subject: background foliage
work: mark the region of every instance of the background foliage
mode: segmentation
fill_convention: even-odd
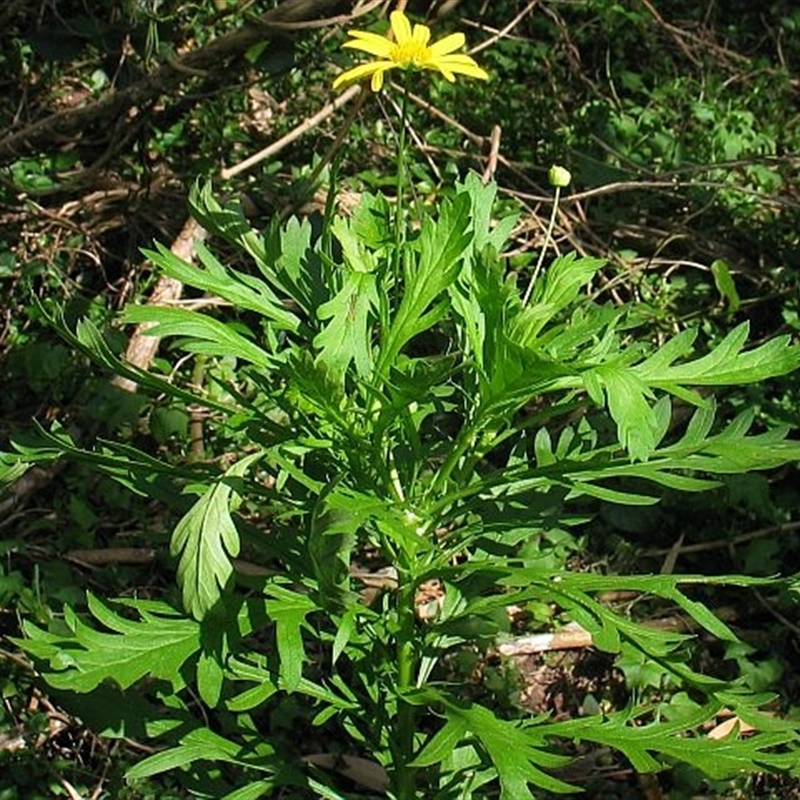
[[[800,14],[793,3],[583,2],[409,2],[409,14],[430,18],[437,30],[463,29],[494,79],[489,85],[432,83],[410,114],[418,203],[451,193],[456,176],[485,169],[492,125],[502,129],[496,175],[501,190],[499,210],[522,210],[507,253],[515,269],[532,265],[541,245],[551,199],[544,175],[554,160],[569,165],[576,180],[558,215],[557,247],[607,259],[600,297],[622,305],[636,299],[657,343],[685,325],[696,325],[712,344],[745,319],[757,339],[798,330],[798,140],[797,105]],[[224,465],[247,448],[246,435],[210,425],[185,401],[127,393],[100,374],[46,322],[60,308],[68,328],[85,315],[106,331],[114,351],[122,352],[132,331],[105,324],[127,301],[147,298],[157,278],[139,248],[175,241],[187,216],[187,192],[197,178],[211,178],[294,129],[331,100],[330,79],[348,60],[338,49],[343,33],[336,24],[252,35],[225,59],[162,75],[185,54],[246,29],[275,3],[11,3],[0,10],[1,135],[0,140],[0,280],[3,285],[1,443],[28,430],[31,422],[59,420],[81,444],[112,435],[170,462]],[[65,604],[83,610],[86,594],[177,600],[167,540],[176,518],[163,502],[142,502],[78,462],[32,471],[0,498],[3,562],[0,577],[0,623],[4,637],[18,635],[21,616],[45,626],[62,616]],[[555,569],[619,572],[793,574],[798,560],[796,472],[790,466],[773,474],[730,478],[714,493],[687,496],[664,491],[659,506],[634,508],[602,503],[581,527],[556,532],[544,555]],[[139,757],[135,742],[96,740],[87,709],[62,710],[63,697],[39,685],[17,647],[5,640],[0,665],[4,702],[0,728],[4,797],[106,794],[110,797],[185,796],[186,789],[164,778],[127,788],[121,772]],[[364,104],[327,170],[312,174],[347,123],[341,110],[254,167],[217,184],[241,200],[258,227],[293,208],[317,220],[331,168],[354,194],[392,183],[393,114],[386,99]],[[582,651],[527,658],[515,671],[476,654],[452,666],[495,704],[576,716],[586,703],[613,708],[615,684],[663,703],[664,715],[686,713],[694,700],[631,657],[614,664]],[[708,589],[704,601],[730,618],[748,645],[725,651],[700,639],[695,657],[700,664],[735,660],[754,691],[780,690],[782,711],[793,715],[799,692],[790,666],[796,645],[795,607],[786,592]],[[795,779],[762,776],[716,785],[684,766],[651,781],[592,752],[578,781],[599,781],[609,796],[733,796],[737,792],[787,797]],[[799,423],[796,377],[730,390],[729,408],[754,410],[759,423]],[[192,375],[167,345],[149,367],[156,376],[176,375],[219,393],[229,380],[244,394],[250,389],[229,358],[211,358]],[[543,604],[528,609],[528,630],[550,630],[554,610]],[[299,711],[288,701],[273,723],[291,741]],[[670,618],[668,606],[638,604],[642,617]],[[350,11],[354,4],[328,3],[318,16]],[[255,527],[263,510],[255,506],[243,510]],[[130,103],[101,104],[128,91]],[[70,112],[91,111],[70,128]],[[377,7],[359,26],[379,20]],[[228,321],[244,312],[224,308]],[[202,303],[202,291],[184,297]]]

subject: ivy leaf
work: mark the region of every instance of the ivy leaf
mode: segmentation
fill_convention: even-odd
[[[242,476],[253,463],[262,457],[263,453],[259,452],[245,457],[227,470],[224,477],[207,490],[178,523],[172,535],[170,551],[173,556],[180,556],[177,573],[185,608],[196,620],[202,620],[220,598],[223,590],[233,574],[232,558],[239,553],[239,536],[229,510],[232,486],[226,479]]]

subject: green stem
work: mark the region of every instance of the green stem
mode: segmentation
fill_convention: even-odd
[[[555,223],[560,196],[561,187],[556,185],[554,201],[544,243],[541,249],[537,263],[534,270],[522,301],[523,306],[527,305],[544,260],[545,254],[550,244]]]
[[[416,630],[415,611],[415,581],[406,573],[404,582],[399,589],[397,596],[399,624],[397,640],[398,689],[401,694],[414,688],[414,679],[417,663],[415,643]],[[414,706],[399,698],[398,703],[395,786],[397,800],[412,800],[416,797],[415,778],[416,769],[408,765],[414,759],[416,723]]]
[[[414,688],[417,659],[415,640],[416,635],[414,570],[408,568],[408,564],[401,564],[399,570],[399,585],[397,595],[398,629],[396,635],[397,687],[400,695]],[[400,697],[398,701],[394,784],[396,800],[412,800],[416,797],[415,778],[416,769],[409,766],[414,757],[416,719],[415,708]],[[408,74],[406,72],[401,102],[400,125],[397,141],[397,170],[394,245],[394,257],[392,261],[394,294],[398,302],[401,296],[399,291],[404,255],[403,251],[405,239],[404,200],[406,185],[406,129],[408,106]]]
[[[408,74],[406,71],[401,99],[400,127],[398,133],[395,223],[395,250],[393,263],[394,269],[395,291],[399,285],[399,280],[403,251],[405,225],[404,224],[404,197],[406,185],[406,133],[408,102],[407,78]]]

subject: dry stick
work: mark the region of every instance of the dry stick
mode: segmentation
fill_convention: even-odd
[[[487,164],[481,179],[484,186],[494,180],[497,167],[502,131],[501,127],[495,123],[492,129],[490,136],[490,151],[488,157]]]
[[[800,522],[792,522],[767,527],[739,535],[729,539],[718,539],[713,541],[681,546],[680,554],[686,554],[702,552],[711,550],[727,548],[767,536],[800,530]],[[656,549],[641,551],[640,556],[650,557],[667,555],[672,548]]]
[[[354,105],[350,111],[333,142],[309,177],[308,185],[313,188],[317,180],[325,167],[332,162],[341,145],[348,133],[353,122],[363,106],[369,93],[365,89],[360,92]],[[298,210],[301,202],[299,198],[297,201],[287,203],[280,213],[280,221],[284,221]]]
[[[495,34],[478,45],[470,49],[470,54],[475,54],[491,46],[501,39],[522,21],[538,4],[540,0],[531,0],[528,5],[511,20],[508,24],[498,31]]]
[[[63,559],[85,567],[106,566],[110,564],[116,564],[139,565],[153,563],[157,557],[157,550],[150,548],[122,547],[111,547],[113,548],[71,550],[63,554]]]
[[[155,323],[148,322],[137,325],[128,343],[124,357],[127,362],[142,369],[147,369],[152,362],[158,349],[160,337],[148,336],[147,332]],[[170,249],[173,254],[186,261],[191,261],[194,255],[195,241],[206,238],[206,232],[193,218],[189,218]],[[179,298],[182,291],[182,283],[177,279],[161,274],[153,291],[147,301],[149,305],[167,305]],[[120,376],[115,376],[112,380],[113,384],[127,392],[136,392],[137,385],[133,380]]]
[[[315,127],[330,116],[339,108],[357,96],[362,88],[357,84],[350,87],[332,101],[281,138],[235,165],[220,171],[220,177],[226,180],[248,169],[275,154],[297,139],[309,130]]]
[[[318,18],[321,13],[338,4],[339,0],[287,0],[279,6],[267,12],[250,24],[214,39],[205,46],[162,64],[154,73],[121,91],[112,91],[98,101],[78,108],[57,112],[0,139],[0,164],[6,164],[26,154],[52,148],[54,143],[80,135],[87,128],[103,120],[118,119],[128,110],[144,108],[157,97],[174,89],[189,76],[217,70],[267,36],[284,31],[293,24]],[[330,24],[324,20],[319,20],[319,25]]]
[[[733,190],[741,194],[756,197],[766,205],[778,207],[797,208],[798,204],[793,201],[769,197],[758,191],[720,182],[708,181],[680,181],[673,179],[663,180],[621,181],[602,185],[585,191],[572,193],[561,198],[561,202],[576,202],[590,198],[623,191],[632,191],[650,188],[668,190],[675,190],[683,188],[700,188]],[[527,200],[546,203],[553,203],[553,198],[543,195],[535,195],[511,189],[503,190],[509,195]]]
[[[315,114],[305,120],[284,136],[236,165],[221,170],[220,177],[226,180],[244,171],[277,153],[311,129],[318,125],[355,97],[359,96],[358,102],[337,136],[333,144],[328,150],[320,163],[315,169],[309,181],[312,185],[323,169],[331,160],[347,133],[350,123],[361,108],[367,96],[366,91],[361,92],[361,84],[353,84]],[[373,0],[353,13],[350,18],[366,13],[381,4],[384,0]],[[408,0],[399,0],[397,7],[401,11]],[[293,207],[289,206],[281,215],[282,220]]]
[[[686,36],[686,32],[666,22],[659,13],[648,0],[640,0],[647,9],[656,22],[672,35],[674,41],[692,63],[696,66],[700,66],[701,62],[693,52],[689,49],[684,40]]]
[[[594,646],[591,633],[578,624],[573,622],[552,633],[520,636],[497,644],[496,649],[502,656],[520,656],[566,649],[579,649]],[[703,627],[693,620],[680,617],[666,617],[657,619],[640,622],[644,628],[681,633],[691,633],[699,630]],[[735,609],[727,608],[715,609],[715,616],[726,622],[736,621],[738,615]]]

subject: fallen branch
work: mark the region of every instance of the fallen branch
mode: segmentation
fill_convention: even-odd
[[[251,23],[218,37],[202,47],[166,61],[150,75],[122,90],[110,92],[99,100],[80,107],[59,111],[0,138],[0,165],[7,164],[23,156],[52,148],[54,142],[69,141],[79,137],[88,127],[103,124],[110,130],[116,121],[129,112],[148,107],[160,96],[172,92],[189,77],[220,71],[255,44],[271,36],[298,28],[299,24],[313,22],[317,26],[340,22],[344,17],[338,16],[332,20],[320,20],[321,15],[339,5],[340,0],[286,0],[280,6],[265,13]]]
[[[144,370],[149,368],[158,350],[160,337],[150,336],[146,333],[155,323],[142,323],[135,328],[128,343],[124,358],[126,362]],[[195,242],[206,239],[206,232],[193,218],[189,218],[171,247],[171,252],[182,260],[190,262],[194,260]],[[150,305],[168,305],[178,300],[182,294],[183,284],[177,279],[161,274],[147,302]],[[133,380],[120,376],[115,376],[112,380],[113,385],[130,392],[136,392],[136,384]]]

